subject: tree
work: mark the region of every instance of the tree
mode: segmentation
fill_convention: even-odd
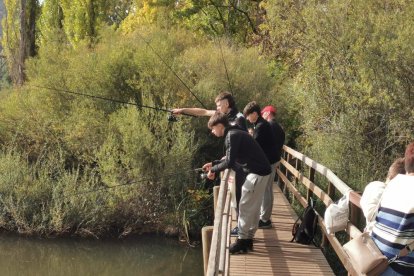
[[[118,26],[128,15],[132,9],[132,0],[99,0],[45,0],[42,7],[42,13],[40,17],[39,23],[41,31],[41,43],[56,42],[63,43],[68,40],[74,48],[80,43],[85,43],[91,46],[95,43],[99,36],[100,29],[106,25],[114,25]]]
[[[360,187],[370,180],[384,178],[386,170],[394,158],[401,155],[406,144],[413,140],[414,104],[412,93],[414,60],[412,54],[414,47],[409,41],[414,35],[410,22],[414,14],[414,5],[412,1],[387,1],[379,5],[377,1],[350,0],[345,2],[329,1],[278,1],[267,4],[268,17],[266,23],[269,37],[267,52],[275,61],[286,77],[280,81],[290,86],[290,95],[300,103],[302,116],[302,127],[304,134],[301,139],[301,145],[303,150],[338,173],[345,180],[356,188]]]
[[[202,35],[225,36],[239,42],[248,43],[253,36],[260,35],[259,24],[263,21],[264,11],[261,7],[263,1],[249,0],[251,1],[227,0],[181,0],[177,1],[173,0],[134,0],[134,13],[131,13],[123,25],[125,30],[132,31],[141,24],[146,23],[156,24],[168,28],[172,25],[187,26],[185,27]]]
[[[188,27],[199,29],[203,29],[208,32],[213,32],[219,35],[225,35],[229,37],[234,37],[246,42],[250,34],[259,34],[258,26],[262,20],[263,10],[261,10],[260,5],[261,1],[243,1],[235,0],[215,1],[211,0],[203,1],[198,1],[189,0],[185,1],[178,1],[176,7],[176,16],[179,18],[188,18]]]
[[[53,43],[58,44],[62,43],[66,41],[63,28],[63,21],[64,17],[62,8],[60,4],[60,0],[45,0],[42,5],[41,12],[38,23],[39,29],[40,29],[39,42],[40,45],[44,45],[46,43]]]
[[[35,41],[36,35],[36,19],[38,15],[39,8],[39,4],[37,0],[7,0],[4,2],[7,13],[6,18],[2,21],[4,33],[2,43],[8,64],[10,76],[15,84],[22,85],[25,79],[24,64],[27,57],[33,57],[36,53],[36,45]]]

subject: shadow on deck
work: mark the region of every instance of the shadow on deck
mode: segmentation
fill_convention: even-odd
[[[296,243],[290,241],[292,237],[291,230],[297,216],[278,186],[275,184],[274,189],[275,202],[272,214],[272,229],[258,229],[254,239],[254,251],[247,254],[242,254],[230,255],[230,261],[229,274],[232,275],[328,275],[334,275],[321,250],[313,245],[304,245]],[[232,223],[235,227],[237,223],[234,215]],[[231,242],[235,242],[235,237],[233,237]]]

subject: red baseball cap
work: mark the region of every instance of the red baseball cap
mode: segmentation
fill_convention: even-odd
[[[261,113],[263,116],[263,113],[268,112],[272,112],[270,113],[276,114],[276,108],[270,105],[269,106],[265,106],[262,110]]]

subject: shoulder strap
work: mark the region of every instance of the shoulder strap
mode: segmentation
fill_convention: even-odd
[[[407,255],[414,250],[414,241],[410,242],[412,243],[406,245],[403,249],[401,249],[399,254],[398,257],[402,257]]]
[[[303,220],[306,210],[309,208],[309,204],[307,207],[305,207],[300,216],[298,216],[294,223],[292,227],[292,236],[293,236],[291,241],[289,242],[293,242],[295,240],[297,232],[299,229],[300,224],[304,221]],[[297,230],[296,231],[294,234],[293,231],[294,233],[293,229]],[[301,223],[299,224],[298,222],[300,219]]]

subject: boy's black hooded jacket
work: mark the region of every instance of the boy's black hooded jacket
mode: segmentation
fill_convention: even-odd
[[[265,154],[260,146],[247,131],[243,131],[236,127],[229,127],[225,129],[225,141],[226,155],[224,159],[213,162],[214,166],[212,167],[211,171],[215,173],[222,171],[228,168],[232,169],[236,169],[236,162],[240,165],[246,173],[253,173],[262,176],[270,174],[271,170],[270,164]]]

